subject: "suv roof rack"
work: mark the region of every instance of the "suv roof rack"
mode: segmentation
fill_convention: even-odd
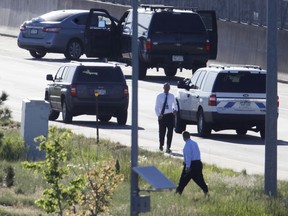
[[[219,65],[221,64],[217,65],[219,64],[212,64],[208,65],[209,68],[213,68],[212,67],[224,69],[226,67],[223,65]]]
[[[233,67],[241,67],[249,69],[248,68],[263,70],[262,69],[260,66],[256,65],[225,65],[211,64],[212,65],[207,66],[211,68],[212,67],[219,68],[223,69]]]
[[[174,6],[170,6],[158,4],[151,4],[153,5],[145,4],[141,4],[140,7],[144,8],[146,10],[148,9],[152,11],[153,9],[153,11],[160,10],[172,11],[174,8]]]

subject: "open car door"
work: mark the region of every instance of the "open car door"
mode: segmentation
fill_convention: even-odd
[[[110,15],[106,10],[102,9],[90,9],[90,12],[88,16],[85,28],[85,42],[84,47],[85,53],[87,57],[92,57],[107,58],[111,59],[116,58],[116,53],[118,53],[117,49],[119,49],[119,33],[117,30],[118,24],[118,20]]]
[[[210,50],[209,59],[215,59],[217,58],[218,42],[218,36],[217,23],[216,12],[211,10],[200,10],[196,12],[201,16],[201,17],[205,25],[208,32],[210,44]]]

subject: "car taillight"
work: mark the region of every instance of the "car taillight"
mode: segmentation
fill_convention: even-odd
[[[208,105],[211,106],[216,106],[217,104],[217,98],[215,94],[211,94],[213,95],[210,95],[208,102]]]
[[[125,84],[124,89],[123,96],[128,97],[129,95],[128,86],[126,85]]]
[[[62,29],[59,27],[46,27],[42,29],[44,30],[42,31],[47,32],[57,33]]]
[[[26,30],[26,26],[22,24],[20,27],[20,31],[25,31]]]
[[[152,46],[151,41],[151,39],[147,38],[146,45],[145,43],[146,47],[145,45],[146,50],[151,50]]]
[[[210,50],[210,41],[208,40],[206,40],[205,46],[205,50],[209,52]]]
[[[73,98],[74,97],[77,95],[77,89],[75,84],[71,84],[70,87],[70,94]]]

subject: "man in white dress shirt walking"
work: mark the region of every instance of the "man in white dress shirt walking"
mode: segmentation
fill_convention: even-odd
[[[171,153],[171,144],[173,135],[174,123],[174,117],[177,111],[177,107],[175,97],[172,93],[169,93],[170,89],[170,84],[165,82],[163,87],[164,91],[158,95],[156,99],[155,112],[158,118],[159,132],[159,151],[163,151],[164,142],[166,133],[166,129],[167,131],[167,138],[166,153]]]
[[[194,141],[190,139],[190,134],[188,131],[184,131],[182,134],[185,144],[183,149],[183,153],[184,159],[183,164],[184,166],[182,172],[176,192],[177,193],[181,195],[184,189],[191,179],[201,188],[205,195],[208,195],[208,188],[207,184],[206,184],[202,173],[203,165],[201,161],[201,157],[199,148],[197,143]]]

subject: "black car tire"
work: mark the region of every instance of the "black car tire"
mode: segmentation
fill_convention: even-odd
[[[174,77],[175,76],[177,72],[177,68],[173,67],[166,67],[168,68],[164,68],[165,75],[169,77]]]
[[[101,122],[109,122],[109,120],[110,120],[112,116],[110,115],[99,115],[98,118]]]
[[[65,59],[72,60],[78,60],[81,56],[83,53],[83,47],[80,41],[75,39],[73,40],[71,40],[68,44],[65,52],[64,55],[67,58]]]
[[[49,120],[53,120],[52,121],[56,120],[59,116],[60,112],[58,111],[56,111],[51,109],[49,116]]]
[[[205,121],[205,119],[204,115],[203,110],[199,110],[197,117],[197,131],[199,136],[202,137],[207,137],[211,135],[211,130],[212,130],[210,125]]]
[[[240,128],[236,129],[236,131],[237,135],[242,136],[246,135],[247,133],[247,129],[243,128]]]
[[[39,51],[29,50],[30,55],[35,58],[39,59],[45,56],[46,54],[47,53],[43,51]]]
[[[72,116],[71,112],[70,112],[65,100],[63,100],[62,105],[62,114],[63,122],[66,123],[71,123],[72,121],[73,116]]]
[[[179,108],[178,106],[178,111],[175,117],[175,132],[177,133],[181,133],[186,130],[186,125],[185,121],[181,119],[179,109]]]
[[[123,110],[119,112],[117,116],[117,121],[118,125],[125,125],[127,121],[127,118],[128,114],[127,110]]]

